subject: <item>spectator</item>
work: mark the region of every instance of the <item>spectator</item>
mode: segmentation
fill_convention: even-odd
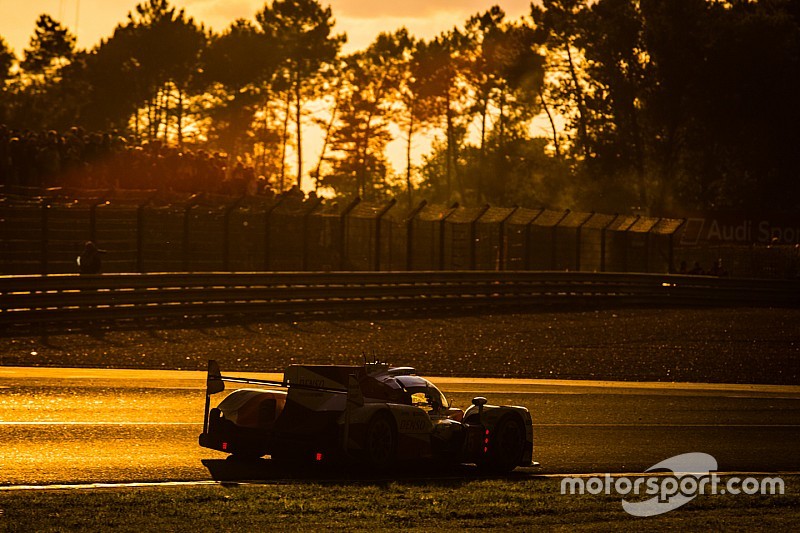
[[[166,191],[219,193],[235,195],[273,194],[274,187],[259,181],[257,169],[249,158],[230,161],[227,154],[183,147],[179,150],[161,139],[140,143],[130,142],[117,131],[93,132],[74,127],[64,132],[51,131],[37,132],[22,129],[14,130],[0,124],[0,184],[28,187],[66,187],[78,189],[157,189]],[[291,193],[299,198],[302,194]]]
[[[702,275],[706,274],[699,262],[695,261],[695,262],[691,270],[689,270],[688,274],[693,275]]]
[[[105,253],[105,250],[99,250],[92,241],[86,241],[83,252],[78,256],[77,261],[80,274],[101,274],[101,254]]]
[[[38,150],[37,159],[37,164],[42,180],[42,185],[47,186],[58,185],[61,172],[61,147],[62,141],[59,135],[54,131],[49,131]]]
[[[303,200],[305,199],[305,195],[299,188],[296,184],[288,190],[283,193],[283,195],[290,199]]]
[[[713,265],[709,274],[713,276],[724,277],[728,275],[727,271],[723,268],[723,260],[720,258],[718,258]]]

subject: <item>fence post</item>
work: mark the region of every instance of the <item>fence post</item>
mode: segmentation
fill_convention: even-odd
[[[308,233],[308,222],[311,215],[323,202],[323,198],[317,198],[309,209],[303,214],[302,233],[302,271],[308,271],[308,242],[309,238]]]
[[[499,236],[498,255],[497,270],[501,271],[505,270],[507,260],[505,256],[506,254],[506,237],[505,226],[507,222],[519,208],[520,206],[514,205],[508,215],[501,220],[499,224]]]
[[[347,218],[349,215],[361,201],[361,197],[356,196],[352,202],[348,204],[340,216],[340,262],[339,269],[344,270],[347,263],[346,259],[347,251]]]
[[[477,223],[490,208],[490,204],[485,204],[479,213],[470,223],[470,229],[469,233],[470,243],[470,270],[476,270],[477,263],[476,250],[477,246],[476,242],[477,238]]]
[[[552,226],[551,233],[551,270],[556,270],[557,266],[557,231],[558,227],[566,218],[570,213],[570,209],[566,209],[564,213],[558,221]]]
[[[440,231],[439,254],[440,252],[439,261],[439,269],[444,271],[444,267],[445,259],[444,261],[445,238],[445,226],[446,220],[459,208],[459,203],[455,201],[450,208],[449,212],[442,217],[440,221]]]
[[[273,212],[283,203],[287,196],[281,195],[275,203],[266,209],[265,214],[264,229],[265,227],[264,244],[264,270],[269,272],[271,265],[271,258],[270,254],[271,248],[271,217]]]
[[[641,215],[636,215],[633,221],[624,231],[624,254],[623,271],[628,273],[629,269],[629,261],[628,259],[630,243],[629,232],[632,227],[641,219]]]
[[[229,222],[231,214],[241,203],[245,199],[246,195],[242,195],[242,196],[234,200],[225,210],[223,218],[223,271],[230,271],[229,265],[230,261],[230,229]]]
[[[540,208],[540,211],[526,224],[525,235],[525,270],[531,270],[531,247],[532,249],[531,227],[536,220],[545,212],[545,208]]]
[[[380,271],[381,245],[381,220],[396,203],[396,199],[392,198],[376,215],[376,222],[375,247],[374,268],[375,271]]]
[[[670,232],[668,243],[668,249],[669,273],[675,273],[674,262],[674,236],[682,227],[688,219],[684,218],[671,234]]]
[[[662,218],[660,216],[655,223],[649,228],[645,236],[645,266],[644,270],[646,274],[650,272],[650,260],[651,238],[651,233],[654,228],[661,222]]]
[[[41,230],[40,267],[42,275],[47,275],[49,268],[48,262],[49,256],[49,210],[51,206],[50,200],[46,198],[41,198]]]
[[[144,239],[144,209],[150,201],[149,199],[137,207],[137,221],[136,244],[136,268],[138,273],[144,273],[143,253]]]
[[[594,217],[595,212],[593,210],[585,220],[581,222],[576,229],[576,257],[575,270],[580,272],[581,268],[581,243],[582,227],[590,220]]]
[[[107,203],[105,197],[101,197],[96,199],[90,206],[90,240],[96,244],[97,238],[97,208],[100,204]]]
[[[413,236],[414,220],[425,207],[427,205],[427,201],[423,199],[413,211],[409,215],[406,222],[406,270],[410,272],[413,268]]]
[[[198,204],[200,196],[199,194],[193,194],[188,200],[184,207],[183,222],[182,252],[183,271],[188,272],[189,270],[189,214],[192,208]]]
[[[614,218],[610,221],[602,228],[601,233],[601,248],[600,253],[601,257],[600,264],[600,271],[605,273],[606,265],[606,241],[607,229],[618,219],[620,215],[619,213],[615,213]]]

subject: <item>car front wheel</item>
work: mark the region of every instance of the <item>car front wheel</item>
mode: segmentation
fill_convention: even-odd
[[[366,461],[369,466],[377,470],[385,470],[391,466],[395,458],[397,443],[397,437],[393,422],[389,415],[382,413],[378,413],[370,421],[367,428],[365,445]]]

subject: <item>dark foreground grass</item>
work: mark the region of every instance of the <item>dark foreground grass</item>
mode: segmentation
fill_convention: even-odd
[[[649,530],[653,529],[710,530],[727,529],[797,531],[800,524],[800,477],[785,477],[785,495],[761,496],[702,495],[680,508],[656,517],[638,518],[626,514],[621,507],[620,496],[590,495],[562,495],[558,478],[409,481],[347,483],[333,482],[294,482],[287,484],[246,485],[223,485],[187,487],[11,492],[0,493],[0,530],[21,531],[107,530],[136,531],[321,530],[325,529],[376,530],[400,529],[451,530],[482,528],[522,531],[537,527],[553,529]]]

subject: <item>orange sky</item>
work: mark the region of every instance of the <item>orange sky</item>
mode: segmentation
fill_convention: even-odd
[[[483,11],[496,4],[500,4],[510,18],[515,19],[529,13],[530,0],[321,0],[322,5],[331,5],[336,23],[335,31],[347,33],[349,39],[344,51],[349,52],[366,47],[380,31],[391,31],[405,25],[416,37],[429,38],[456,25],[461,25],[472,14]],[[140,1],[133,0],[0,0],[0,34],[19,58],[32,35],[36,18],[43,13],[48,13],[75,33],[77,24],[78,47],[91,49],[101,38],[110,36],[114,28]],[[264,0],[173,0],[171,4],[185,8],[189,15],[217,31],[222,30],[237,18],[250,18],[265,4]]]

